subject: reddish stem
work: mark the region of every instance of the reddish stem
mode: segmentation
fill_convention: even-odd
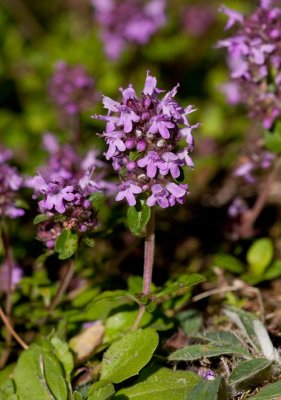
[[[2,220],[1,229],[1,237],[5,256],[5,260],[8,271],[7,293],[6,296],[6,305],[5,310],[8,317],[10,317],[12,309],[12,280],[13,274],[14,262],[12,254],[8,235],[4,225],[4,222]]]
[[[146,227],[145,247],[144,254],[144,261],[143,284],[143,293],[148,296],[150,292],[150,288],[152,280],[153,265],[154,261],[155,239],[155,212],[153,206],[151,209],[151,215]]]
[[[143,283],[143,295],[150,295],[150,289],[152,281],[152,276],[154,259],[155,241],[155,211],[153,206],[151,209],[151,215],[146,227],[146,231],[144,251],[144,260]],[[138,313],[135,321],[132,327],[132,331],[133,330],[137,329],[142,318],[145,312],[145,305],[140,305]]]
[[[242,217],[242,221],[241,225],[239,229],[241,237],[246,238],[253,236],[255,232],[254,227],[255,222],[258,217],[263,209],[267,199],[270,192],[270,188],[272,184],[276,178],[279,170],[279,163],[277,159],[275,164],[264,185],[252,209],[248,210],[244,213]]]

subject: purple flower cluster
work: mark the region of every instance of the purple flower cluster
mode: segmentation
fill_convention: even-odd
[[[235,219],[240,217],[244,212],[248,210],[248,207],[245,201],[240,197],[236,197],[231,203],[228,209],[228,214],[231,218]]]
[[[198,370],[198,375],[202,377],[203,379],[208,380],[213,380],[217,377],[216,376],[213,370],[202,367],[201,366]]]
[[[96,100],[95,88],[93,79],[87,73],[83,65],[78,65],[70,66],[63,62],[56,62],[55,71],[50,81],[49,88],[49,92],[51,97],[58,108],[68,115],[74,115],[90,107],[93,101]]]
[[[266,129],[271,128],[281,113],[281,8],[273,5],[277,3],[272,0],[261,0],[260,6],[253,14],[248,17],[243,15],[224,6],[221,7],[221,11],[225,13],[229,18],[226,27],[227,30],[237,23],[239,27],[235,35],[219,42],[217,46],[227,48],[232,79],[239,85],[232,87],[235,91],[235,96],[236,100],[239,92],[241,102],[247,104],[251,115],[259,118]],[[231,87],[228,87],[228,96],[231,98],[229,91]]]
[[[103,166],[103,163],[97,159],[97,153],[90,150],[83,160],[70,145],[65,145],[61,146],[53,135],[48,133],[44,137],[44,145],[49,154],[49,159],[46,165],[40,169],[37,175],[27,180],[27,185],[34,190],[34,198],[39,198],[39,209],[41,213],[46,215],[46,219],[39,224],[38,234],[38,238],[44,242],[48,248],[53,248],[56,239],[64,229],[76,231],[81,235],[93,230],[97,225],[96,213],[89,198],[91,194],[105,190],[107,186],[102,177],[96,170],[98,167]]]
[[[262,148],[256,148],[255,152],[251,147],[251,151],[249,155],[245,155],[241,157],[239,165],[234,171],[234,176],[241,178],[248,184],[255,184],[257,181],[257,177],[260,172],[268,169],[272,167],[275,159],[275,155],[268,151]],[[245,201],[242,197],[236,197],[229,206],[228,211],[228,215],[234,219],[238,219],[249,209]]]
[[[9,278],[9,268],[7,263],[3,263],[5,264],[0,265],[0,292],[7,292],[8,290],[9,284],[8,286]],[[12,278],[11,283],[13,290],[19,282],[20,282],[23,277],[23,270],[17,265],[13,265],[12,274]]]
[[[196,3],[187,5],[183,11],[183,14],[182,18],[184,29],[187,33],[189,35],[193,37],[201,37],[207,33],[215,21],[215,14],[214,10],[212,6],[207,4],[194,4]]]
[[[255,174],[259,171],[268,169],[272,167],[275,156],[273,153],[261,149],[260,151],[252,152],[251,155],[242,157],[239,165],[234,172],[235,176],[244,178],[247,183],[254,184],[256,181]]]
[[[22,188],[23,184],[23,180],[20,176],[16,168],[11,166],[6,162],[11,158],[12,154],[10,150],[4,149],[0,149],[0,218],[7,217],[12,218],[16,218],[24,214],[24,210],[17,207],[16,202],[17,198],[17,192]]]
[[[123,50],[127,47],[128,43],[146,44],[150,38],[166,21],[165,12],[165,0],[151,0],[147,1],[139,0],[91,0],[95,11],[95,17],[101,27],[101,37],[105,47],[105,51],[108,57],[113,60],[118,59]]]
[[[93,117],[107,121],[106,128],[102,135],[108,145],[108,149],[105,155],[107,160],[112,160],[113,168],[122,176],[122,181],[118,188],[117,201],[126,199],[130,206],[134,206],[136,202],[136,197],[141,196],[146,199],[146,205],[151,206],[157,204],[163,208],[173,206],[176,202],[183,203],[188,193],[188,185],[176,182],[181,180],[183,166],[194,167],[190,155],[194,146],[192,130],[200,124],[190,125],[186,116],[195,110],[190,106],[183,108],[174,100],[177,91],[178,85],[159,99],[158,94],[164,92],[156,87],[156,78],[147,73],[145,85],[140,98],[138,98],[132,85],[125,89],[121,89],[122,97],[121,103],[104,96],[103,100],[104,107],[109,111],[107,116],[97,115]],[[177,152],[176,148],[179,142],[183,142],[182,148]]]

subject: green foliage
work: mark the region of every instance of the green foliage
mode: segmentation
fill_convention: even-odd
[[[267,238],[262,238],[257,240],[252,244],[247,253],[247,260],[249,264],[250,273],[255,276],[262,276],[266,268],[270,263],[272,261],[274,249],[273,248],[273,244],[271,240]]]
[[[255,388],[261,384],[265,381],[269,379],[272,373],[272,362],[266,359],[260,358],[256,358],[256,359],[245,361],[240,362],[237,366],[232,372],[229,377],[229,382],[236,392],[243,390],[247,390],[251,388]]]
[[[39,214],[34,218],[33,222],[35,226],[36,225],[40,223],[48,220],[49,218],[50,220],[50,216],[47,214]]]
[[[13,375],[17,394],[21,400],[47,400],[54,399],[67,400],[68,398],[68,390],[62,366],[53,351],[48,341],[44,340],[41,344],[33,344],[26,350],[22,353],[15,368]]]
[[[226,331],[213,331],[215,332],[210,331],[202,335],[197,335],[198,338],[201,338],[211,343],[218,344],[230,345],[239,346],[241,345],[241,341],[233,333]]]
[[[192,372],[180,371],[172,371],[166,368],[156,368],[143,371],[135,385],[122,389],[116,393],[115,400],[148,400],[146,399],[155,400],[161,400],[165,399],[174,400],[186,399],[188,395],[198,382],[202,381],[200,377]]]
[[[278,154],[281,153],[281,126],[280,122],[278,122],[273,132],[265,131],[264,136],[265,144],[268,150]]]
[[[141,329],[126,334],[119,340],[113,343],[105,353],[102,361],[101,374],[101,379],[110,381],[114,383],[119,383],[139,373],[139,372],[150,360],[158,344],[158,335],[155,330],[148,328],[143,330]]]
[[[106,319],[112,310],[116,308],[125,304],[130,304],[137,299],[127,291],[118,290],[116,291],[105,291],[102,293],[97,295],[93,300],[87,307],[87,312],[89,316],[92,320],[97,319]]]
[[[202,315],[196,310],[186,310],[188,311],[184,311],[177,314],[176,318],[179,322],[180,325],[184,331],[187,336],[192,336],[196,334],[202,326],[203,322]]]
[[[75,233],[69,230],[63,230],[59,237],[58,237],[56,241],[55,247],[56,253],[57,251],[59,255],[59,259],[64,260],[69,258],[76,252],[78,245],[78,235]]]
[[[7,379],[7,380],[0,384],[0,400],[19,400],[19,399],[15,391],[15,386],[13,381],[9,379]]]
[[[171,296],[173,297],[177,295],[184,290],[189,288],[194,285],[196,285],[206,280],[205,277],[199,274],[182,274],[176,279],[167,281],[163,289],[162,289],[155,295],[159,298],[167,296]]]
[[[128,207],[127,216],[127,223],[129,228],[134,235],[139,236],[144,236],[145,234],[145,228],[150,218],[151,213],[151,209],[148,205],[147,207],[146,203],[142,200],[138,202],[136,206],[132,207]]]
[[[198,360],[204,357],[208,358],[221,356],[222,355],[231,354],[238,355],[246,357],[246,358],[250,356],[249,352],[243,346],[239,346],[218,344],[209,344],[201,345],[192,345],[185,347],[170,354],[169,359],[171,361],[191,361]]]
[[[241,261],[237,258],[231,255],[227,254],[219,254],[215,256],[213,261],[214,265],[215,265],[221,268],[234,273],[240,274],[244,271],[244,267]]]
[[[228,397],[223,378],[218,378],[209,381],[207,380],[198,383],[190,393],[186,399],[189,400],[226,400],[229,398]]]
[[[128,310],[117,312],[107,318],[105,325],[105,334],[103,342],[106,343],[111,343],[115,340],[119,338],[122,334],[128,331],[133,325],[137,317],[138,311],[137,309],[132,310],[128,309]],[[141,327],[148,325],[151,321],[153,317],[150,313],[146,312],[143,317],[139,325]]]
[[[259,393],[256,395],[249,397],[253,400],[276,400],[279,398],[276,396],[280,396],[281,394],[281,381],[266,385],[263,389],[261,389]]]
[[[67,383],[70,385],[71,383],[71,374],[74,368],[74,362],[72,354],[69,349],[68,345],[61,340],[57,337],[54,337],[51,339],[51,343],[54,349],[55,354],[58,359],[62,365],[63,367]]]
[[[235,307],[229,307],[224,310],[224,311],[228,318],[236,324],[243,333],[244,336],[248,339],[251,344],[257,351],[260,349],[259,346],[257,339],[256,334],[253,323],[256,318],[254,314],[245,311]]]
[[[110,400],[115,392],[115,390],[113,384],[107,381],[102,381],[101,379],[101,381],[94,383],[90,388],[87,395],[87,400]]]

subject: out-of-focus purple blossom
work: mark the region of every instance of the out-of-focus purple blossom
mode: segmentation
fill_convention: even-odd
[[[202,367],[198,369],[198,375],[202,377],[203,379],[208,380],[214,380],[216,376],[214,372],[214,371],[211,370],[206,368],[205,368]]]
[[[8,265],[9,264],[5,263],[1,265],[0,266],[0,291],[5,292],[7,292],[9,284],[8,285],[9,279],[9,270]],[[19,283],[23,276],[23,272],[21,268],[17,265],[14,265],[12,271],[12,276],[11,287],[13,290],[18,283]]]
[[[233,200],[228,209],[228,215],[232,218],[237,218],[243,214],[248,208],[245,202],[242,198],[238,197]]]
[[[108,145],[108,149],[105,155],[108,160],[112,160],[113,168],[118,171],[122,179],[116,198],[117,202],[125,198],[130,206],[135,205],[139,195],[146,199],[149,206],[157,204],[164,209],[177,203],[183,203],[188,193],[187,185],[181,184],[176,181],[181,175],[185,166],[192,168],[193,164],[190,154],[194,146],[192,131],[200,124],[190,125],[186,116],[195,110],[191,105],[183,109],[174,98],[177,92],[178,85],[160,99],[158,97],[163,91],[156,87],[157,83],[156,78],[147,73],[145,84],[140,98],[138,98],[131,84],[127,89],[121,89],[122,97],[121,103],[107,97],[103,97],[103,103],[108,112],[107,116],[97,115],[93,117],[106,121],[106,128],[102,135]],[[183,142],[183,146],[179,151],[177,147],[179,142]]]
[[[232,78],[238,87],[233,86],[225,87],[228,98],[232,104],[239,101],[247,105],[251,116],[258,117],[262,122],[266,129],[270,129],[281,114],[281,77],[280,73],[281,65],[281,9],[278,0],[274,1],[262,0],[259,8],[255,10],[253,14],[249,16],[245,16],[224,6],[219,9],[229,17],[226,29],[236,26],[237,28],[236,34],[217,43],[219,47],[224,47],[228,50],[229,64]]]
[[[49,153],[49,157],[46,164],[40,168],[37,175],[26,180],[26,186],[32,188],[34,192],[33,199],[39,199],[38,204],[40,213],[46,215],[46,219],[38,224],[38,230],[37,237],[44,242],[49,249],[53,248],[57,238],[64,229],[76,231],[81,235],[86,234],[96,228],[98,223],[95,211],[89,198],[93,193],[100,192],[109,192],[112,188],[104,181],[104,174],[100,171],[104,169],[105,164],[98,159],[97,151],[91,150],[86,154],[85,158],[80,157],[70,145],[60,145],[54,135],[47,133],[43,139],[43,145]]]
[[[93,80],[86,71],[83,65],[78,65],[70,66],[61,61],[56,64],[54,73],[50,81],[49,88],[49,92],[52,99],[57,106],[59,110],[68,115],[75,115],[92,106],[97,97]]]
[[[92,0],[92,4],[94,8],[94,15],[100,26],[100,32],[107,56],[113,60],[118,59],[123,51],[130,43],[145,44],[149,41],[151,37],[166,22],[165,11],[165,0],[149,0],[145,1],[141,0]]]
[[[96,324],[100,322],[97,320],[94,321],[92,321],[84,322],[82,325],[82,329],[84,330],[92,327],[96,325],[98,325]]]
[[[257,174],[260,170],[269,169],[273,164],[274,158],[275,160],[275,155],[268,151],[262,150],[260,151],[253,152],[250,156],[241,158],[240,165],[234,170],[234,175],[238,177],[242,177],[248,183],[252,184],[256,182],[255,174]]]
[[[232,81],[220,86],[220,88],[221,92],[225,95],[229,104],[234,105],[241,103],[242,99],[241,89],[240,85],[236,82]]]
[[[23,180],[15,167],[11,167],[7,162],[11,157],[13,153],[9,150],[5,149],[0,149],[0,218],[6,217],[14,219],[23,215],[25,211],[16,205],[17,197],[17,192],[22,188],[23,184]]]
[[[183,11],[182,18],[183,26],[188,35],[195,37],[201,37],[208,32],[210,28],[211,28],[215,21],[216,16],[213,7],[206,4],[192,4],[187,5]]]

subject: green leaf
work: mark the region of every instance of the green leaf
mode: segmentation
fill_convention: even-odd
[[[129,207],[127,213],[127,220],[128,226],[132,233],[137,236],[143,236],[145,233],[145,228],[150,218],[151,210],[149,206],[147,206],[143,200],[139,200],[141,201],[138,201],[137,205],[133,207]]]
[[[195,273],[196,274],[186,274],[180,275],[176,281],[170,282],[169,281],[166,283],[166,287],[156,294],[157,297],[160,297],[170,295],[174,296],[178,295],[179,291],[183,291],[182,290],[205,281],[207,279],[203,276]]]
[[[19,399],[17,395],[16,396],[15,386],[12,380],[10,379],[8,379],[0,385],[0,400],[17,400]]]
[[[115,291],[105,291],[102,293],[97,295],[93,301],[88,305],[87,310],[92,320],[96,319],[100,319],[105,320],[109,314],[113,309],[125,304],[131,304],[134,300],[134,296],[125,291],[121,290],[117,290]]]
[[[257,319],[255,315],[249,312],[247,312],[238,308],[233,306],[229,306],[224,309],[224,312],[231,321],[233,321],[244,334],[248,339],[256,350],[259,351],[260,349],[259,343],[258,343],[255,330],[253,325],[253,321]]]
[[[266,131],[264,135],[264,139],[266,148],[275,153],[280,153],[281,151],[281,136],[280,132],[276,131],[274,132],[270,132]]]
[[[274,251],[272,240],[268,238],[262,238],[255,241],[250,247],[246,256],[248,264],[249,262],[250,273],[255,276],[262,276],[266,268],[272,260]]]
[[[12,374],[15,367],[15,363],[14,363],[7,365],[5,368],[0,371],[0,388],[2,384],[3,384],[7,382]]]
[[[119,339],[122,334],[130,330],[134,323],[137,317],[138,310],[127,310],[121,311],[109,316],[106,320],[105,325],[105,335],[102,343],[110,343],[117,339]],[[148,324],[153,318],[151,314],[146,312],[142,318],[138,327],[142,327]]]
[[[143,330],[141,329],[128,333],[119,340],[113,343],[104,355],[102,362],[101,373],[101,379],[108,380],[114,383],[119,383],[139,373],[139,372],[150,360],[157,346],[159,341],[157,332],[154,329],[148,328]]]
[[[259,358],[251,360],[245,361],[240,362],[234,369],[229,377],[229,384],[233,387],[235,391],[248,390],[252,388],[256,388],[265,381],[271,376],[271,372],[272,361],[262,358]]]
[[[275,260],[266,270],[263,276],[262,275],[262,280],[272,280],[277,278],[281,276],[281,260]]]
[[[250,399],[255,400],[277,400],[280,398],[276,396],[281,396],[281,381],[279,381],[274,383],[273,383],[266,386],[257,394],[251,397],[250,398]]]
[[[83,400],[83,398],[81,394],[77,391],[74,391],[73,396],[74,400]]]
[[[227,345],[229,344],[230,345],[241,346],[241,342],[235,335],[230,332],[224,331],[218,331],[216,332],[208,332],[202,335],[200,335],[196,336],[209,341],[212,343]]]
[[[95,245],[96,244],[94,239],[86,236],[86,237],[83,238],[83,240],[87,246],[91,247],[92,249]]]
[[[139,276],[131,275],[130,275],[127,281],[128,288],[130,292],[131,293],[135,294],[136,293],[141,293],[143,289],[143,278]]]
[[[99,210],[100,206],[104,203],[105,197],[103,193],[101,192],[96,192],[92,194],[91,194],[89,198],[90,202],[91,200],[96,210]]]
[[[243,264],[242,264],[240,260],[233,256],[228,254],[218,254],[213,258],[213,263],[217,266],[223,269],[234,273],[238,273],[239,274],[243,272],[245,268]]]
[[[35,225],[48,220],[50,219],[50,215],[46,214],[40,214],[38,215],[34,218],[33,223]]]
[[[173,371],[167,368],[155,368],[153,369],[149,369],[141,374],[136,384],[130,387],[122,389],[115,394],[114,399],[115,400],[177,400],[186,399],[191,390],[196,386],[198,382],[202,382],[202,379],[198,375],[188,371]]]
[[[74,366],[74,362],[72,354],[69,349],[68,345],[57,337],[53,337],[51,340],[51,343],[55,351],[55,354],[63,366],[66,378],[69,384],[71,381],[71,374],[73,370]]]
[[[226,392],[225,383],[222,378],[221,379],[220,377],[213,380],[204,380],[196,385],[186,398],[186,400],[203,400],[201,399],[208,400],[227,400],[228,397]]]
[[[73,255],[76,251],[78,246],[78,235],[69,230],[63,230],[59,237],[57,238],[55,246],[55,250],[59,253],[59,259],[63,260],[67,259]]]
[[[100,381],[95,383],[91,386],[87,395],[87,400],[107,400],[111,399],[115,391],[113,384],[107,381]]]
[[[201,327],[203,322],[202,315],[196,310],[191,309],[193,310],[189,310],[181,312],[176,315],[176,319],[179,321],[180,325],[184,331],[184,332],[187,336],[191,336],[197,333]]]
[[[67,384],[59,361],[55,355],[47,348],[51,346],[45,340],[40,347],[38,344],[33,344],[26,350],[22,353],[15,368],[13,376],[16,387],[16,392],[20,399],[21,400],[67,400],[68,396]]]
[[[191,345],[175,351],[167,358],[171,361],[190,361],[197,360],[204,357],[208,358],[221,356],[227,354],[234,354],[249,357],[250,355],[246,349],[241,346],[229,345],[207,344],[198,344],[194,345]]]

